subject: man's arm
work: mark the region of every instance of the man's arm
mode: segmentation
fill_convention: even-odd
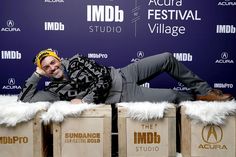
[[[54,94],[50,92],[46,91],[37,91],[37,87],[38,83],[40,80],[42,76],[42,73],[37,70],[27,79],[24,87],[18,96],[18,101],[26,102],[30,102],[47,101],[55,101],[60,99]]]
[[[18,96],[18,101],[29,102],[31,101],[32,97],[33,97],[37,87],[38,83],[41,78],[38,74],[34,72],[26,81],[26,82],[22,90]]]

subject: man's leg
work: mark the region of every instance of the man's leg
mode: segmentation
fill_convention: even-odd
[[[197,75],[192,72],[185,66],[177,60],[175,59],[171,53],[163,53],[157,55],[151,56],[129,65],[121,70],[127,77],[127,81],[134,82],[138,83],[136,84],[141,84],[151,79],[159,74],[163,72],[167,72],[170,75],[175,79],[191,89],[195,94],[202,95],[206,93],[211,89],[207,82],[200,79]]]
[[[224,94],[219,90],[212,90],[212,89],[207,82],[201,79],[195,74],[192,72],[185,66],[174,58],[171,53],[164,53],[152,56],[151,56],[129,65],[128,66],[121,69],[121,71],[124,75],[127,83],[132,83],[141,84],[151,79],[156,76],[162,72],[166,72],[170,75],[175,79],[191,89],[191,90],[196,96],[197,100],[212,101],[224,101],[233,99],[232,95],[230,94]]]
[[[147,88],[139,86],[136,84],[127,83],[121,97],[121,102],[142,102],[146,101],[153,102],[161,102],[166,101],[172,103],[178,103],[182,101],[191,101],[195,99],[190,94],[186,93],[178,92],[171,89],[162,89],[154,88],[156,89],[151,88]]]

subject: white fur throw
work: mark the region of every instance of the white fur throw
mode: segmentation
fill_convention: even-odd
[[[90,104],[85,103],[81,104],[73,104],[67,101],[59,101],[50,105],[50,106],[47,112],[43,113],[41,117],[42,121],[46,124],[50,123],[51,121],[54,122],[62,122],[64,119],[64,117],[76,117],[80,116],[83,111],[93,108],[95,108],[102,105]]]
[[[17,96],[15,95],[0,95],[0,125],[13,126],[17,125],[18,123],[28,121],[34,118],[37,112],[42,110],[46,110],[48,108],[49,104],[48,102],[44,102],[30,103],[17,102]]]
[[[147,121],[151,119],[159,119],[164,117],[164,113],[170,108],[174,107],[174,105],[170,103],[166,102],[153,103],[149,102],[134,102],[130,103],[118,103],[117,106],[122,106],[127,108],[128,112],[127,112],[129,117],[132,119],[140,121]]]
[[[187,107],[186,108],[185,114],[196,123],[212,124],[219,125],[224,124],[224,121],[228,115],[232,115],[236,113],[236,101],[234,100],[230,101],[222,102],[212,102],[198,101],[194,101],[190,102],[190,101],[183,102],[179,105],[183,106]]]

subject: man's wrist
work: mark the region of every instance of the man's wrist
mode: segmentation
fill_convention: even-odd
[[[36,71],[34,73],[37,75],[35,76],[41,77],[43,76]]]

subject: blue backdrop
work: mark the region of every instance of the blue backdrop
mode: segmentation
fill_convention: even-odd
[[[236,95],[236,90],[235,86],[236,80],[235,72],[236,50],[236,0],[211,0],[207,1],[201,0],[102,0],[23,0],[19,1],[15,0],[0,0],[0,52],[1,50],[0,65],[1,71],[0,78],[0,94],[18,94],[24,84],[25,79],[29,77],[35,69],[32,59],[41,49],[52,48],[58,51],[59,56],[66,58],[70,57],[77,53],[82,54],[102,64],[119,68],[144,57],[165,52],[171,52],[178,60],[182,62],[203,79],[208,81],[211,86]],[[189,90],[180,83],[174,80],[166,74],[162,74],[150,82],[146,83],[145,86],[153,88],[171,88],[177,90]],[[44,86],[44,81],[42,81],[40,86]]]

